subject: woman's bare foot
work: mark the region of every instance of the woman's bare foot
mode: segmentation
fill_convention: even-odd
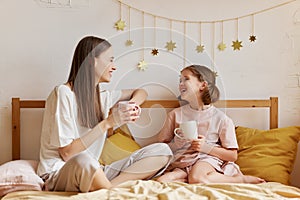
[[[177,179],[173,181],[179,182],[188,183],[188,180],[186,179]]]
[[[172,173],[174,172],[168,172],[164,174],[156,179],[156,181],[161,182],[172,182],[174,178],[173,179]]]

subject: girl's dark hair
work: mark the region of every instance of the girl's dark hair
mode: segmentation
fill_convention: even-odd
[[[202,82],[205,81],[208,83],[208,86],[204,89],[202,97],[202,99],[201,99],[205,106],[215,102],[219,100],[220,94],[219,90],[215,84],[215,73],[208,68],[204,66],[198,65],[191,65],[189,66],[184,68],[182,71],[188,70],[191,71],[194,76],[198,78],[198,80]]]
[[[78,111],[79,121],[81,125],[87,127],[92,128],[99,123],[102,119],[101,109],[100,102],[99,93],[100,89],[98,84],[95,88],[95,63],[94,58],[99,56],[103,52],[107,50],[111,45],[109,42],[103,39],[92,36],[87,36],[80,40],[75,50],[73,57],[70,74],[69,75],[68,82],[71,86],[75,94],[78,107]]]

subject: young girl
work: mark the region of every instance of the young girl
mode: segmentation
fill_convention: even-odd
[[[125,123],[133,123],[139,116],[139,110],[132,107],[116,108],[109,115],[109,111],[119,100],[129,100],[139,105],[146,99],[147,93],[141,89],[132,89],[116,91],[107,91],[101,90],[101,83],[110,82],[113,73],[116,69],[113,60],[113,51],[110,43],[103,39],[91,36],[82,39],[78,44],[74,53],[70,74],[66,83],[58,86],[52,91],[47,99],[44,115],[41,135],[40,162],[38,168],[38,173],[46,182],[46,189],[54,191],[76,191],[85,192],[92,191],[103,188],[109,188],[125,181],[139,179],[146,179],[152,177],[165,169],[172,155],[171,151],[167,145],[162,143],[150,145],[134,152],[131,156],[106,166],[99,165],[98,160],[103,148],[107,135],[107,130],[115,126],[119,126]]]
[[[260,183],[265,181],[256,177],[243,175],[236,164],[234,162],[237,158],[237,152],[238,146],[235,134],[235,128],[232,120],[221,111],[214,107],[212,103],[216,102],[219,98],[219,91],[215,84],[215,75],[211,70],[206,67],[198,65],[192,65],[183,69],[181,72],[179,87],[181,98],[189,103],[170,112],[164,125],[159,134],[159,141],[168,143],[172,150],[175,158],[168,168],[166,173],[156,180],[163,182],[176,181],[181,181],[191,183],[209,183],[228,182],[251,183]],[[178,138],[173,132],[182,122],[196,120],[198,125],[198,139],[190,140]]]

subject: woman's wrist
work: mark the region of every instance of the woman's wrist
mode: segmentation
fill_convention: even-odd
[[[112,120],[111,120],[107,118],[107,119],[102,120],[99,124],[98,124],[100,129],[104,131],[106,131],[111,128],[114,127]]]

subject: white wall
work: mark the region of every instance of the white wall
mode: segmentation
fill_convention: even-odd
[[[128,36],[128,32],[118,32],[113,28],[114,24],[119,18],[119,3],[115,0],[72,0],[73,4],[72,8],[64,7],[60,8],[50,7],[37,0],[0,0],[0,7],[0,112],[0,164],[11,159],[11,97],[19,97],[23,99],[45,99],[54,86],[66,81],[74,48],[79,39],[86,35],[95,35],[106,38],[113,44],[118,70],[114,73],[113,82],[106,88],[119,88],[142,87],[147,89],[151,98],[174,98],[177,94],[178,72],[184,63],[182,59],[183,53],[183,27],[181,23],[173,22],[173,39],[177,44],[177,48],[172,54],[162,50],[169,38],[168,20],[157,19],[157,45],[161,48],[159,57],[153,57],[146,48],[144,57],[149,64],[147,71],[142,72],[137,70],[136,65],[142,58],[142,47],[153,47],[153,28],[154,21],[151,16],[145,14],[145,42],[142,46],[142,14],[132,9],[131,25],[132,29],[131,35],[135,43],[134,47],[125,47],[124,43]],[[258,40],[254,43],[250,43],[248,39],[251,28],[251,18],[244,18],[239,21],[239,39],[243,41],[243,48],[239,51],[233,51],[231,47],[231,41],[236,39],[235,22],[231,21],[224,23],[224,41],[227,45],[227,49],[223,52],[215,51],[215,68],[218,72],[218,84],[222,92],[222,98],[268,98],[272,96],[279,96],[279,126],[300,125],[300,1],[295,2],[255,15],[255,34]],[[206,1],[202,0],[190,0],[182,1],[178,0],[152,1],[142,0],[136,1],[122,0],[131,6],[152,14],[169,18],[199,21],[204,20],[215,20],[233,18],[256,12],[286,2],[282,0],[275,0],[271,2],[266,0],[243,1],[233,0],[224,2],[219,0]],[[198,43],[199,37],[196,27],[188,23],[186,32],[187,44],[186,64],[195,63],[210,65],[211,61],[212,28],[210,24],[204,24],[202,28],[202,40],[205,45],[206,53],[201,55],[195,53],[194,46]],[[300,188],[300,160],[299,157],[293,175],[292,183]],[[220,25],[215,25],[215,44],[220,41]],[[31,132],[32,136],[23,138],[30,144],[33,142],[32,138],[37,138],[38,134]],[[25,126],[30,127],[34,125],[33,120],[28,120]],[[258,124],[258,128],[267,128],[267,124]],[[124,18],[127,18],[128,10],[123,9]],[[29,148],[29,152],[36,153],[36,151]],[[36,114],[39,119],[42,114]]]

